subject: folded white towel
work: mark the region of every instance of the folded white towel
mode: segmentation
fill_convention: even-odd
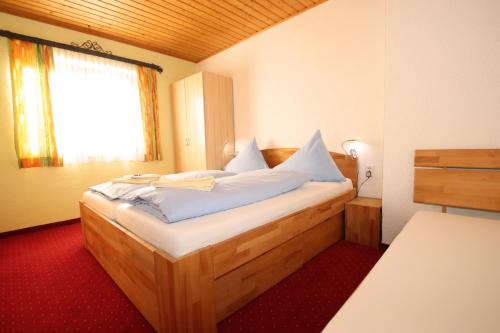
[[[208,191],[212,191],[215,185],[215,179],[212,175],[208,177],[196,178],[190,179],[174,180],[163,178],[157,181],[153,181],[150,185],[160,188],[170,187],[177,188],[182,188],[195,190]]]
[[[111,182],[114,183],[137,184],[147,184],[157,180],[160,179],[160,175],[154,174],[136,174],[132,175],[124,175],[126,176],[111,179]]]
[[[156,174],[151,174],[151,173],[149,174],[136,174],[128,176],[124,176],[126,177],[130,177],[132,179],[154,179],[156,180],[160,178],[160,175]]]
[[[155,180],[153,179],[136,179],[121,177],[117,178],[114,178],[110,180],[113,184],[117,183],[132,184],[148,184]]]

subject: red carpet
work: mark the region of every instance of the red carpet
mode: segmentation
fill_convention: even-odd
[[[153,332],[150,326],[83,246],[80,224],[61,226],[0,238],[0,332]],[[326,250],[300,270],[221,323],[219,327],[219,332],[319,332],[345,301],[380,257],[380,252],[368,248],[345,242],[340,242]]]

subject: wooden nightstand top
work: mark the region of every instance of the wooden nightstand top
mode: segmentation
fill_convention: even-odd
[[[374,208],[381,208],[382,206],[382,199],[376,198],[360,197],[356,197],[356,198],[346,203],[346,205],[351,205],[364,206]]]

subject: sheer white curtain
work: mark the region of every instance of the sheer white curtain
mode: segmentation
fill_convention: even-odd
[[[145,150],[137,70],[136,66],[116,61],[54,48],[53,53],[55,69],[50,79],[51,94],[56,141],[59,152],[62,153],[65,163],[83,163],[95,161],[134,160],[144,160]]]

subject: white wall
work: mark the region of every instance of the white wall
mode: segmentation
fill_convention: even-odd
[[[384,84],[385,36],[385,0],[338,0],[327,2],[236,45],[200,63],[201,69],[233,77],[234,82],[235,116],[237,147],[255,135],[261,148],[274,147],[299,147],[305,144],[316,128],[320,128],[329,150],[341,152],[340,144],[344,140],[356,137],[365,143],[361,148],[361,164],[374,164],[375,177],[365,185],[360,194],[381,197],[382,187]]]
[[[387,73],[384,152],[383,203],[383,241],[387,243],[393,239],[416,210],[439,208],[412,203],[413,179],[413,158],[415,149],[434,148],[500,148],[500,0],[438,0],[434,1],[410,0],[387,0]],[[466,214],[475,215],[480,214],[472,211],[459,211]],[[500,216],[488,214],[496,218]]]

